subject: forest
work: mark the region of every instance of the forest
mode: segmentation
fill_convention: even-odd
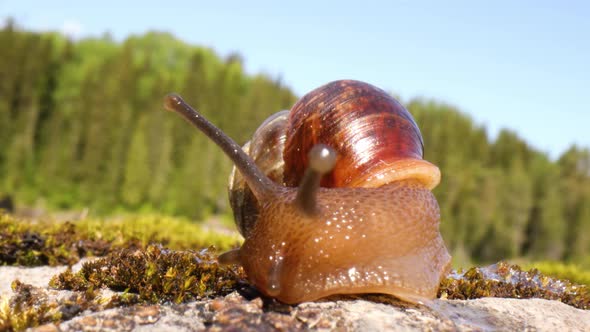
[[[187,44],[166,33],[151,32],[116,43],[109,35],[73,41],[57,33],[25,31],[9,20],[0,31],[0,102],[0,195],[12,195],[18,204],[58,210],[89,208],[94,215],[114,215],[121,212],[155,212],[188,217],[198,222],[214,214],[229,214],[226,189],[231,163],[213,144],[175,116],[163,111],[163,97],[174,90],[239,143],[244,144],[258,125],[270,114],[290,107],[298,98],[279,78],[266,74],[247,74],[240,54],[221,57],[213,49]],[[441,183],[434,191],[441,208],[443,237],[456,258],[483,262],[518,257],[540,260],[564,260],[590,267],[590,149],[573,145],[555,160],[531,146],[513,131],[503,130],[492,140],[484,127],[476,123],[457,107],[438,100],[416,98],[402,102],[414,116],[424,137],[426,159],[439,166],[443,175]]]

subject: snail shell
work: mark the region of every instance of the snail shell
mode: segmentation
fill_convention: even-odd
[[[289,120],[283,157],[285,161],[284,182],[288,187],[298,185],[308,164],[308,151],[316,144],[321,143],[331,146],[337,151],[338,160],[333,170],[324,176],[321,183],[325,187],[377,187],[404,178],[414,178],[423,182],[432,190],[440,180],[440,173],[437,167],[423,160],[423,143],[421,133],[409,112],[396,100],[384,91],[366,83],[346,80],[333,82],[317,89],[306,95],[293,106]]]
[[[272,115],[263,122],[255,132],[251,140],[245,144],[242,148],[254,161],[261,171],[273,181],[278,183],[282,183],[284,167],[283,154],[284,146],[286,138],[285,132],[287,120],[290,112],[285,110],[276,113]],[[229,188],[228,186],[229,199],[238,231],[246,238],[258,218],[258,213],[257,200],[244,179],[234,165],[229,178]]]
[[[272,115],[261,124],[243,148],[267,176],[276,183],[295,188],[300,183],[309,162],[308,153],[313,146],[320,143],[333,147],[339,156],[333,171],[324,175],[321,181],[321,187],[358,187],[373,188],[404,179],[415,179],[423,183],[429,189],[435,188],[441,180],[439,168],[423,160],[423,140],[417,125],[408,111],[388,93],[367,83],[351,80],[343,80],[329,83],[305,95],[288,111],[281,111]],[[245,238],[257,218],[257,201],[234,165],[229,180],[229,199],[238,229]]]
[[[176,96],[168,96],[166,107],[180,113],[217,143],[234,162],[236,166],[230,178],[230,199],[238,228],[245,239],[242,247],[219,256],[220,262],[241,264],[251,283],[263,293],[286,303],[296,303],[313,300],[335,294],[366,293],[386,293],[411,302],[426,301],[435,297],[440,281],[449,270],[451,258],[439,232],[440,212],[436,200],[431,191],[440,181],[440,172],[436,166],[422,159],[423,145],[419,129],[407,110],[384,91],[366,83],[345,80],[332,82],[309,93],[294,105],[290,112],[280,112],[263,123],[243,150]]]

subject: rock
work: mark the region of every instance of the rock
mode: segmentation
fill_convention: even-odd
[[[55,267],[47,266],[32,267],[12,266],[0,266],[0,296],[8,296],[12,294],[11,285],[13,280],[18,279],[23,282],[38,287],[47,287],[48,282],[52,276],[64,272],[67,268],[67,266],[59,266]],[[81,260],[76,264],[72,266],[72,271],[78,271],[81,267],[83,263],[90,260],[86,258]]]
[[[590,331],[590,311],[577,309],[557,301],[541,299],[518,299],[496,298],[482,298],[474,300],[437,300],[430,307],[433,311],[438,313],[441,318],[451,320],[460,330],[505,331]]]
[[[247,300],[238,293],[232,293],[224,298],[173,305],[131,306],[82,315],[64,323],[58,327],[63,331],[195,331],[207,328],[213,331],[273,331],[277,330],[292,331],[308,330],[327,331],[337,330],[344,331],[521,331],[529,330],[548,331],[590,331],[590,312],[574,308],[559,302],[539,299],[520,300],[516,299],[487,298],[467,301],[461,300],[436,300],[428,306],[411,306],[391,300],[380,302],[378,296],[371,299],[345,299],[301,304],[288,310],[270,310],[259,298],[251,301]]]
[[[550,331],[590,331],[590,310],[580,310],[557,301],[530,299],[485,298],[473,300],[454,300],[438,299],[424,305],[412,305],[384,295],[334,297],[322,301],[305,303],[295,306],[289,306],[258,297],[249,289],[239,292],[234,292],[224,297],[178,304],[124,306],[97,311],[73,311],[74,317],[57,325],[52,323],[31,329],[35,331],[195,331],[208,329],[214,331],[272,331],[276,330],[293,331],[307,330],[322,331],[467,331],[520,331],[527,330]],[[50,278],[65,269],[48,267],[32,268],[0,267],[0,294],[7,296],[10,292],[10,283],[17,277],[21,282],[36,285],[35,291],[42,291],[47,299],[67,296],[73,292],[48,290],[46,285]],[[103,297],[116,294],[112,292],[103,292]]]

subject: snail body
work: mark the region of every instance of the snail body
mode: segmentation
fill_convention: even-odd
[[[421,133],[408,111],[387,93],[367,83],[346,80],[332,82],[309,93],[300,99],[289,112],[283,111],[271,117],[256,131],[252,140],[242,149],[174,95],[168,97],[166,107],[178,112],[215,141],[235,163],[230,182],[230,200],[239,230],[246,239],[242,247],[219,256],[221,262],[241,264],[252,284],[263,293],[286,303],[300,303],[336,294],[367,293],[386,293],[411,302],[424,301],[435,297],[441,279],[450,267],[450,257],[439,231],[440,214],[437,202],[431,191],[440,181],[440,172],[436,166],[422,159],[423,147]]]

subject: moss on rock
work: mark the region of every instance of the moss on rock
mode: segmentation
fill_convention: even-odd
[[[438,294],[440,298],[457,299],[474,299],[484,297],[523,298],[539,298],[553,300],[557,300],[580,309],[590,309],[590,289],[585,285],[577,285],[565,280],[559,280],[544,275],[535,269],[524,271],[518,266],[509,264],[505,262],[500,262],[486,267],[474,267],[464,271],[453,272],[442,282]]]
[[[36,287],[16,280],[12,282],[13,297],[0,297],[0,331],[18,331],[48,323],[57,323],[71,319],[86,310],[94,311],[98,311],[120,306],[133,304],[139,302],[139,297],[135,295],[130,296],[126,294],[115,294],[105,298],[101,297],[99,292],[92,289],[88,289],[84,292],[74,292],[66,296],[49,296],[47,289]]]
[[[16,219],[7,215],[0,214],[0,265],[7,265],[37,266],[44,265],[67,265],[76,263],[80,258],[89,255],[105,255],[111,248],[111,244],[99,238],[93,238],[79,232],[74,224],[69,222],[49,225],[28,222]]]
[[[114,219],[103,220],[97,219],[85,219],[72,222],[56,222],[49,220],[36,221],[20,220],[9,215],[0,213],[0,265],[20,265],[24,266],[57,265],[71,265],[77,262],[81,258],[88,256],[103,256],[112,251],[124,248],[141,249],[152,243],[158,243],[163,244],[173,249],[188,249],[208,247],[212,245],[223,250],[227,249],[238,244],[241,238],[236,233],[223,234],[209,230],[187,219],[153,215],[141,216],[130,216]]]
[[[115,291],[123,291],[139,294],[140,300],[151,303],[173,302],[178,303],[211,296],[222,296],[236,289],[238,282],[245,277],[241,268],[219,266],[210,248],[199,251],[173,251],[157,245],[150,245],[144,250],[125,249],[112,252],[108,256],[93,262],[86,262],[78,273],[74,273],[70,270],[56,276],[50,281],[50,286],[59,289],[83,291],[107,287]]]

